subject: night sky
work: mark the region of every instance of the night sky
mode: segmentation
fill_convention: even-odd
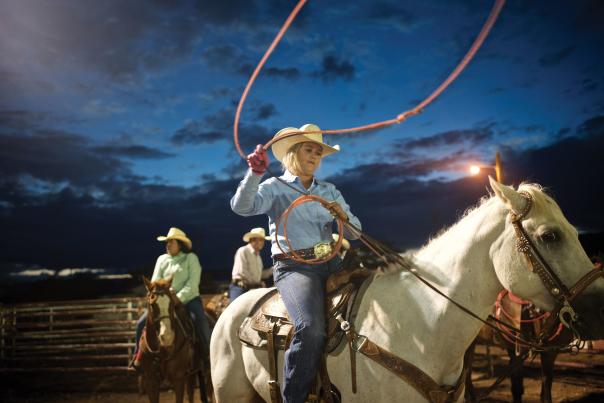
[[[242,244],[241,235],[252,227],[268,224],[266,217],[242,218],[231,212],[228,202],[247,167],[233,147],[232,130],[235,107],[250,73],[296,2],[283,0],[176,1],[0,0],[0,231],[1,270],[32,266],[56,269],[67,267],[120,268],[148,267],[149,272],[164,246],[154,239],[174,225],[189,233],[204,270],[229,277],[234,251]],[[467,168],[474,163],[492,165],[496,151],[501,152],[506,183],[535,182],[547,187],[568,217],[583,233],[604,231],[602,154],[604,145],[604,1],[530,1],[510,0],[475,59],[447,91],[421,114],[391,128],[369,133],[331,136],[326,141],[340,145],[343,151],[324,160],[317,176],[335,183],[369,234],[404,249],[418,247],[439,229],[456,221],[463,211],[488,193],[486,173],[469,177]],[[244,109],[240,130],[244,151],[269,140],[279,128],[313,122],[326,129],[341,128],[392,118],[425,98],[454,68],[477,35],[493,4],[487,0],[398,1],[343,1],[309,0],[258,78]]]

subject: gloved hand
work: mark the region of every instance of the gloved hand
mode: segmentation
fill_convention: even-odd
[[[265,172],[269,165],[269,157],[267,151],[263,149],[262,145],[258,144],[254,152],[248,155],[247,158],[248,165],[256,175],[262,176]]]
[[[331,214],[334,218],[339,218],[345,221],[348,221],[348,217],[346,213],[342,207],[335,201],[332,201],[325,204],[324,203],[324,207],[328,209]]]

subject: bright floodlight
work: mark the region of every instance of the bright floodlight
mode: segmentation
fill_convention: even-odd
[[[480,167],[476,165],[472,165],[470,168],[470,173],[473,175],[477,175],[480,171]]]

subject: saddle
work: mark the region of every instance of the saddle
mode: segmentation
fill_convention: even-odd
[[[281,402],[278,380],[277,367],[277,352],[288,348],[294,333],[294,325],[276,288],[272,288],[258,300],[239,328],[238,335],[241,342],[245,345],[255,349],[266,350],[269,356],[270,374],[269,386],[271,391],[271,398],[273,402]],[[338,348],[342,343],[344,333],[340,328],[339,317],[353,323],[360,300],[374,274],[368,269],[361,268],[344,270],[330,276],[327,281],[326,286],[325,310],[326,314],[326,343],[320,371],[320,380],[324,391],[331,391],[331,386],[325,365],[325,356]],[[310,399],[317,395],[311,392]],[[326,400],[331,402],[331,397]]]

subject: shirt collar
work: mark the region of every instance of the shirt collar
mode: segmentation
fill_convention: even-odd
[[[173,256],[168,254],[171,259],[175,260],[179,259],[185,255],[181,250],[178,254]]]
[[[296,181],[299,177],[293,174],[288,170],[285,170],[284,174],[280,177],[287,182],[291,183]],[[313,183],[317,185],[321,184],[321,181],[319,180],[315,177],[313,177]]]
[[[254,254],[259,255],[259,252],[256,252],[250,243],[249,242],[246,246],[250,252],[252,252]]]

